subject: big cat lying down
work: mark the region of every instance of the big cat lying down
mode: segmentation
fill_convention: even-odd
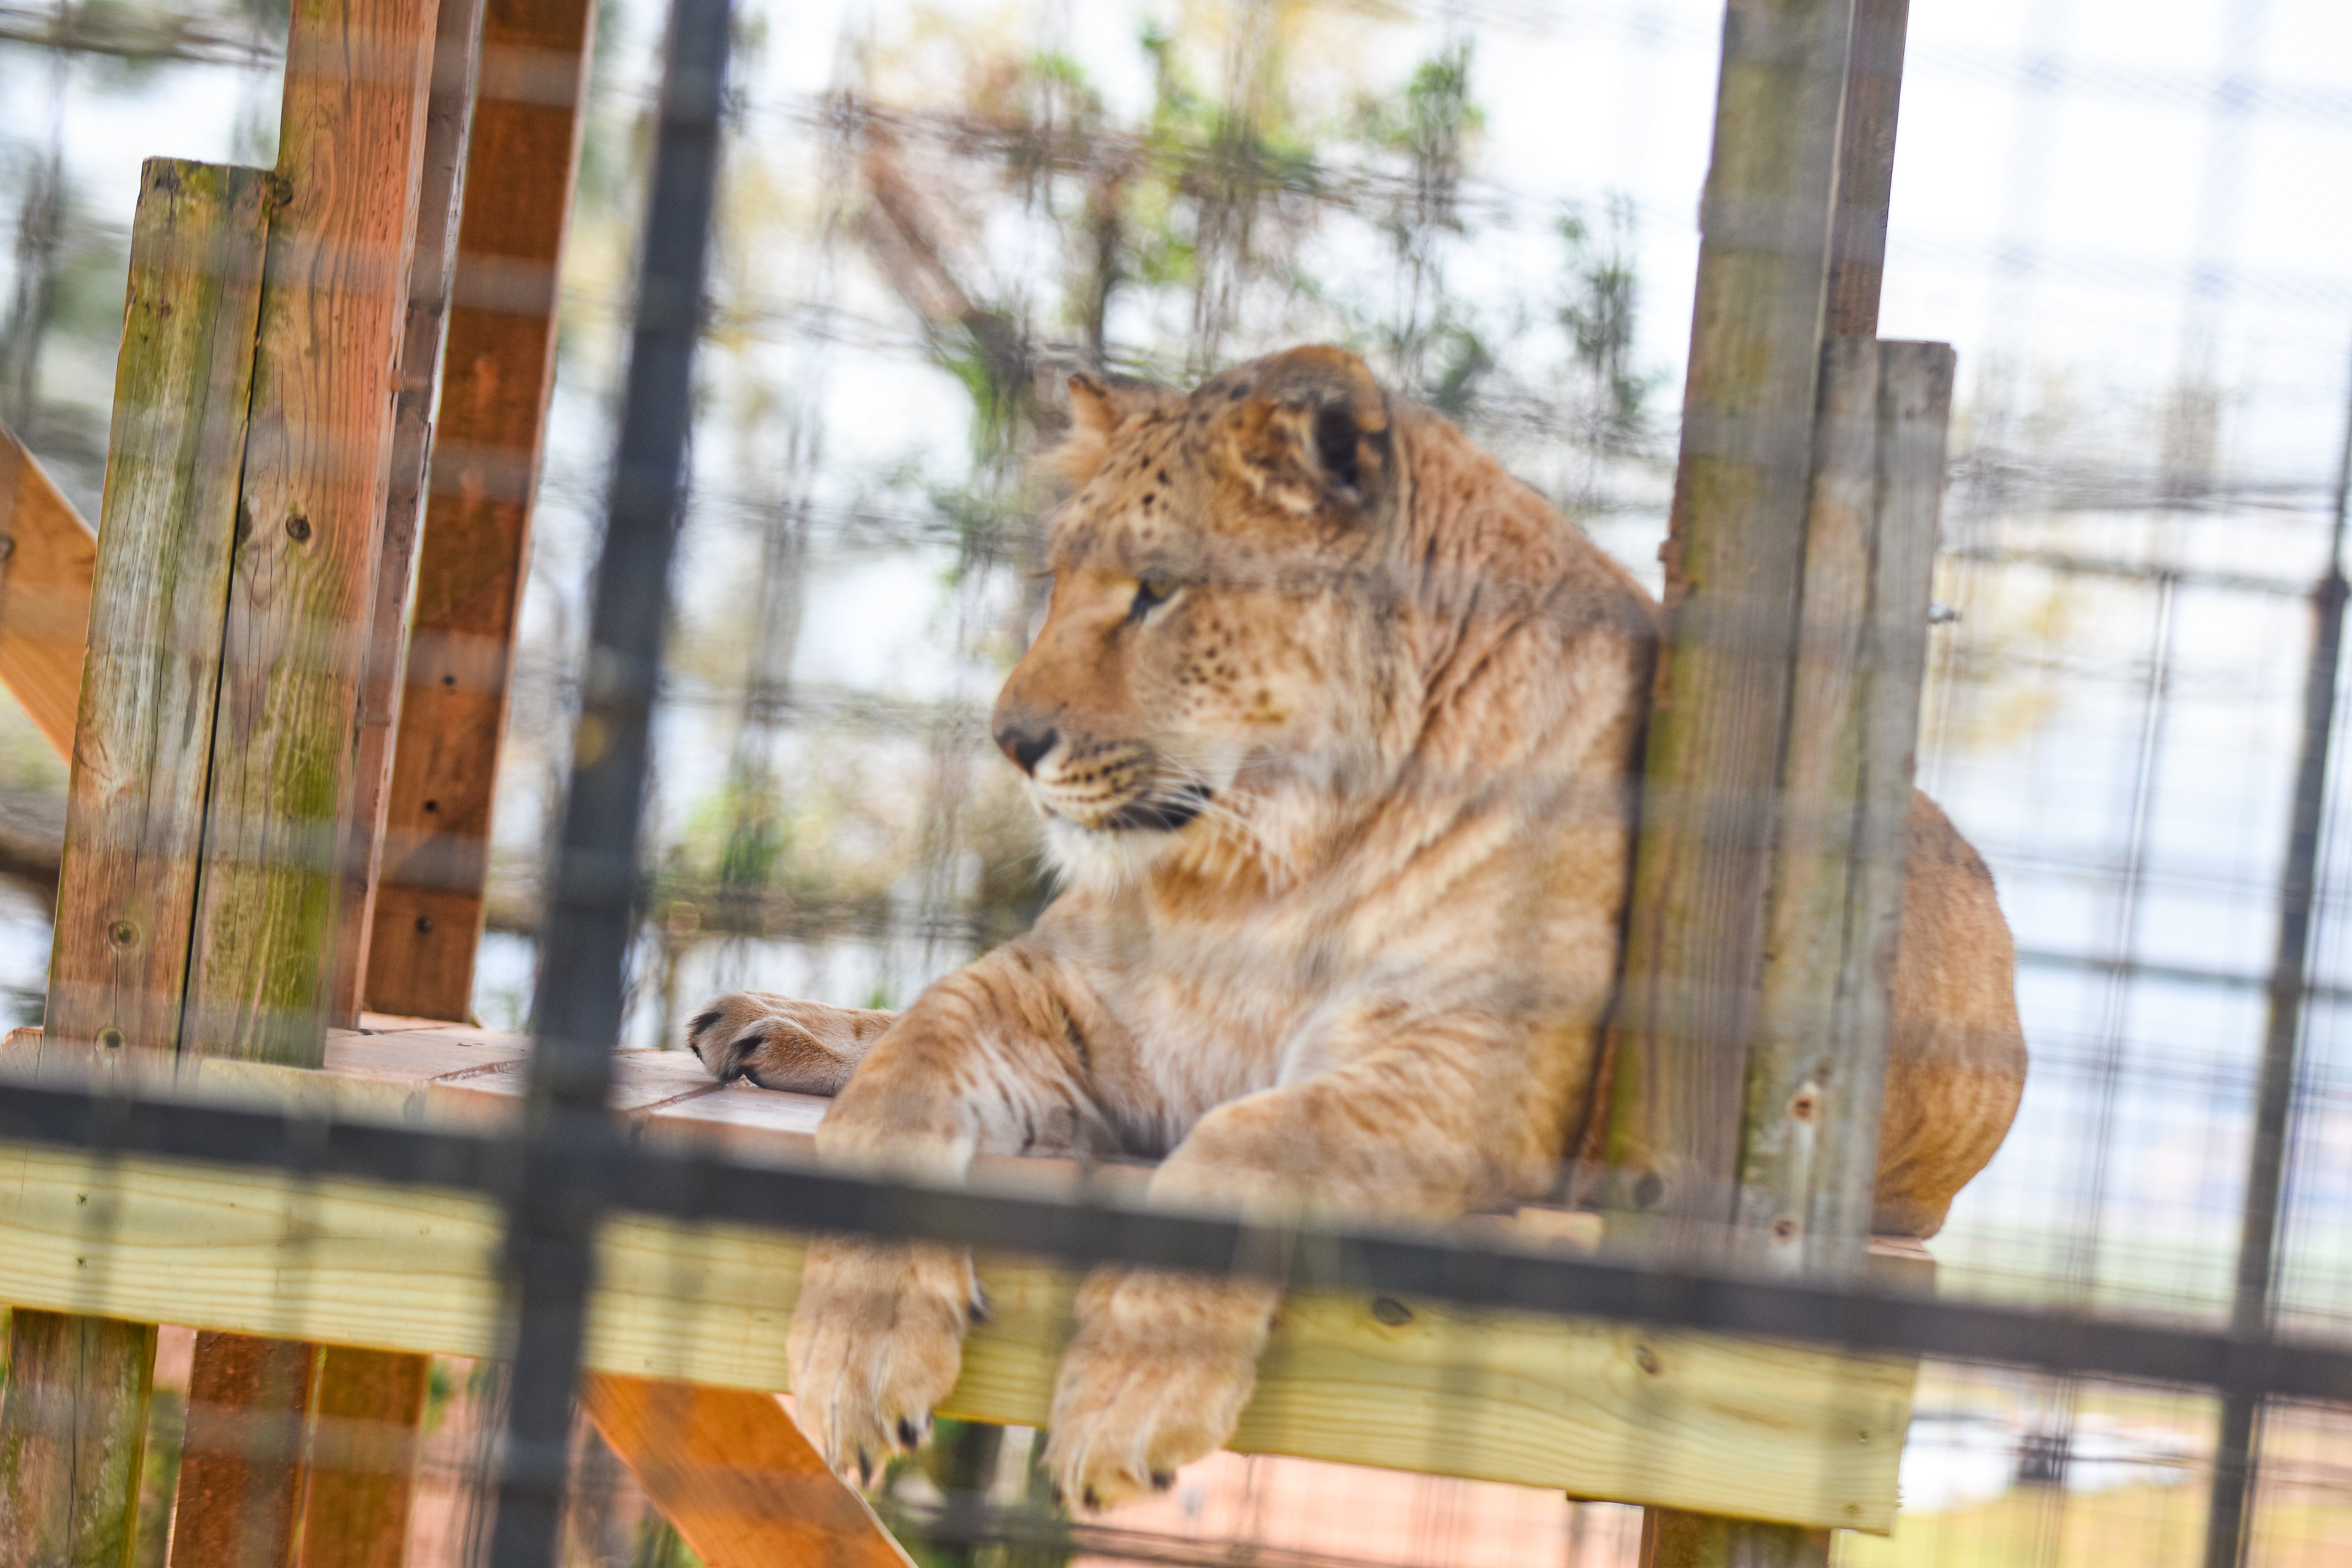
[[[1154,1198],[1269,1212],[1434,1220],[1550,1190],[1591,1107],[1601,1022],[1614,983],[1657,609],[1635,581],[1441,416],[1386,394],[1352,355],[1310,346],[1225,372],[1187,395],[1134,383],[1074,378],[1075,431],[1055,462],[1077,489],[1052,523],[1050,615],[996,704],[995,741],[1028,778],[1066,887],[1028,932],[944,978],[896,1016],[739,993],[697,1016],[689,1043],[715,1074],[838,1096],[817,1137],[826,1156],[952,1178],[980,1152],[1117,1152],[1159,1157]],[[1916,797],[1876,1202],[1879,1229],[1927,1236],[2008,1130],[2025,1077],[2009,935],[1983,864],[1930,801]],[[1277,1301],[1267,1286],[1103,1268],[1086,1286],[1053,1402],[1047,1464],[1066,1495],[1097,1507],[1155,1486],[1231,1436]],[[977,1303],[969,1258],[950,1247],[819,1240],[811,1248],[788,1348],[800,1418],[835,1467],[863,1471],[925,1438]]]

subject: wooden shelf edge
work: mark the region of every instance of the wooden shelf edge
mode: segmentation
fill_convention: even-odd
[[[1576,1495],[1820,1527],[1889,1531],[1916,1363],[1705,1335],[1350,1296],[1314,1296],[1289,1300],[1234,1448],[1559,1489]],[[378,1349],[478,1356],[499,1354],[501,1213],[476,1194],[0,1144],[0,1302]],[[592,1371],[769,1393],[788,1386],[783,1347],[803,1245],[785,1233],[625,1215],[604,1226],[586,1359]],[[202,1099],[310,1106],[348,1116],[478,1122],[515,1110],[525,1042],[481,1029],[404,1026],[393,1033],[337,1032],[323,1071],[206,1062],[173,1086]],[[995,1315],[972,1335],[947,1413],[1006,1424],[1042,1424],[1078,1278],[1067,1270],[992,1258],[981,1268]],[[805,1153],[825,1101],[711,1084],[690,1056],[625,1052],[616,1072],[618,1109],[651,1135],[691,1138],[756,1156]],[[37,1061],[37,1031],[0,1039],[0,1072],[24,1073]],[[1579,1246],[1587,1218],[1544,1211],[1521,1223]]]

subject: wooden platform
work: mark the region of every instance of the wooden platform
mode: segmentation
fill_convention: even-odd
[[[1234,1447],[1560,1489],[1570,1493],[1817,1526],[1889,1531],[1916,1364],[1706,1336],[1343,1296],[1290,1301]],[[475,1356],[500,1353],[499,1209],[477,1195],[0,1144],[0,1302],[330,1343]],[[622,1216],[606,1223],[586,1360],[593,1370],[761,1391],[787,1389],[784,1340],[803,1248],[798,1237],[740,1227]],[[338,1117],[493,1126],[520,1105],[526,1037],[373,1016],[331,1037],[324,1071],[212,1059],[157,1092],[331,1110]],[[715,1084],[690,1054],[627,1051],[616,1062],[614,1108],[645,1137],[690,1139],[751,1160],[808,1156],[826,1100]],[[992,1258],[981,1269],[995,1314],[973,1334],[947,1413],[999,1423],[1042,1424],[1076,1278],[1060,1269]],[[992,1162],[1064,1193],[1087,1183],[1132,1184],[1139,1171],[1080,1172],[1064,1161]],[[1594,1217],[1529,1210],[1516,1222],[1527,1237],[1589,1247],[1598,1237]],[[0,1074],[31,1070],[38,1035],[20,1030],[0,1044]]]

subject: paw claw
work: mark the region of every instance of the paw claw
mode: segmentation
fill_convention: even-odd
[[[948,1249],[821,1240],[812,1243],[786,1346],[800,1421],[841,1469],[868,1487],[893,1455],[917,1451],[933,1431],[930,1412],[950,1392],[958,1376],[965,1304],[972,1291],[969,1258]]]
[[[1078,1331],[1064,1354],[1048,1428],[1045,1465],[1093,1510],[1146,1491],[1169,1491],[1181,1465],[1219,1447],[1231,1434],[1254,1386],[1255,1356],[1263,1335],[1266,1292],[1260,1287],[1192,1281],[1168,1276],[1105,1270],[1091,1279],[1077,1301]]]

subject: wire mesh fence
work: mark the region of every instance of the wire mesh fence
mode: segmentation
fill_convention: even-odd
[[[1045,617],[1055,478],[1036,460],[1068,434],[1068,374],[1103,369],[1181,386],[1297,342],[1347,344],[1390,386],[1453,420],[1654,592],[1683,433],[1677,411],[1723,16],[1704,3],[1222,6],[738,7],[667,631],[633,885],[593,884],[613,960],[553,924],[580,715],[615,698],[587,656],[639,300],[665,12],[603,6],[560,289],[562,331],[495,795],[482,795],[487,928],[468,963],[475,1021],[593,1044],[541,1109],[603,1103],[603,1043],[677,1051],[709,997],[741,989],[889,1010],[1033,923],[1056,889],[1022,776],[995,754],[990,705]],[[2033,1063],[2015,1126],[1932,1244],[1944,1318],[1696,1287],[1669,1301],[1563,1256],[1528,1277],[1346,1248],[1293,1277],[1459,1302],[1430,1386],[1426,1469],[1487,1436],[1448,1429],[1513,1398],[1487,1313],[1570,1301],[1603,1315],[1923,1351],[1892,1537],[1838,1536],[1849,1563],[2209,1563],[2209,1502],[2231,1393],[2343,1397],[2352,1080],[2337,1037],[2347,1001],[2344,837],[2314,633],[2340,555],[2352,297],[2341,186],[2352,122],[2345,20],[2317,3],[2187,0],[2162,14],[2077,3],[2040,8],[1912,7],[1881,321],[1884,335],[1952,341],[1960,354],[1917,776],[1989,863],[2018,947],[2017,996]],[[11,297],[0,349],[0,416],[96,519],[136,158],[164,152],[267,163],[288,23],[265,5],[209,12],[64,5],[0,8]],[[930,1562],[1633,1563],[1643,1552],[1639,1510],[1533,1487],[1229,1453],[1185,1468],[1165,1492],[1099,1516],[1055,1505],[1034,1427],[943,1422],[932,1446],[873,1478],[880,1517]],[[488,1354],[435,1361],[409,1562],[488,1561],[496,1525],[561,1531],[567,1562],[683,1564],[688,1551],[571,1401],[566,1355],[503,1373]],[[1,963],[25,1024],[39,1021],[68,775],[26,720],[0,713],[0,870],[11,879]],[[2318,1564],[2352,1547],[2340,1403],[2263,1404],[2245,1560]],[[585,1135],[532,1145],[547,1176],[691,1223],[761,1217]],[[1033,1243],[1061,1260],[1164,1258],[1132,1217],[1037,1230],[961,1208],[919,1233]],[[2249,1322],[2241,1254],[2268,1055],[2285,1134],[2276,1244]],[[136,1561],[164,1562],[185,1373],[164,1330]],[[415,1146],[365,1155],[506,1200],[534,1188],[492,1159]],[[555,1315],[521,1342],[580,1335],[576,1217],[542,1212]],[[2298,778],[2314,778],[2306,935],[2281,934],[2295,902]],[[2309,1353],[2264,1363],[2227,1350],[2273,1327]],[[363,1157],[293,1139],[286,1157],[348,1175]],[[912,1221],[836,1196],[828,1213],[895,1234]],[[608,972],[611,1021],[562,1024]],[[2087,1310],[2172,1331],[2144,1341],[2071,1317]],[[812,1190],[748,1182],[807,1222]],[[665,1198],[615,1190],[616,1173],[677,1184]]]

